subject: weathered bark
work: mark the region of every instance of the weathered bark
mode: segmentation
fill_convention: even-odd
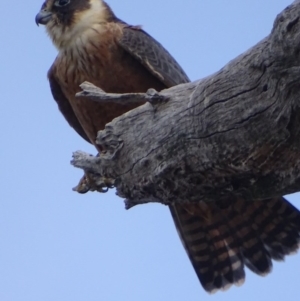
[[[300,190],[300,7],[300,1],[296,1],[276,17],[271,34],[252,48],[229,63],[217,73],[199,81],[174,87],[158,93],[152,90],[145,94],[123,95],[107,94],[85,83],[81,97],[87,97],[94,101],[113,101],[122,102],[145,100],[146,104],[123,115],[109,123],[104,130],[99,132],[97,141],[105,151],[97,158],[80,152],[74,154],[72,164],[89,172],[98,173],[92,178],[99,179],[103,188],[103,178],[111,178],[119,196],[125,197],[131,204],[155,201],[164,203],[210,201],[233,195],[239,195],[248,200],[261,199],[292,193]]]

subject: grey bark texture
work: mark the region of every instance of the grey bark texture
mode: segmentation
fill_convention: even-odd
[[[151,89],[146,94],[106,94],[101,90],[87,83],[82,85],[83,91],[79,96],[89,98],[93,101],[102,101],[131,102],[145,101],[145,104],[115,119],[98,133],[97,142],[105,150],[98,158],[81,152],[74,153],[72,164],[86,171],[100,188],[105,187],[103,179],[116,187],[118,195],[127,199],[128,205],[150,202],[159,202],[167,204],[171,202],[207,202],[238,195],[248,200],[263,199],[300,191],[300,2],[296,1],[277,16],[271,33],[259,43],[227,64],[224,68],[212,75],[199,81],[176,86],[158,93]]]

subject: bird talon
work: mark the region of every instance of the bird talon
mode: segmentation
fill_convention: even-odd
[[[86,193],[89,191],[96,191],[102,193],[106,193],[110,189],[115,188],[114,184],[115,180],[111,178],[101,177],[98,175],[91,173],[85,172],[84,176],[79,181],[78,185],[73,188],[73,191],[75,191],[82,194]]]
[[[90,186],[87,178],[85,174],[80,180],[78,184],[78,185],[73,188],[72,189],[72,190],[77,192],[81,194],[84,194],[88,192],[91,188]]]

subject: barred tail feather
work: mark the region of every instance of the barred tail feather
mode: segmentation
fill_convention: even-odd
[[[277,198],[260,201],[249,202],[240,199],[232,201],[194,204],[176,204],[170,205],[170,210],[180,237],[198,277],[205,290],[212,293],[218,290],[227,290],[232,284],[240,285],[244,282],[245,276],[244,266],[247,266],[250,270],[259,275],[267,275],[272,269],[272,260],[283,260],[286,255],[296,252],[299,247],[300,235],[300,212],[284,198]]]

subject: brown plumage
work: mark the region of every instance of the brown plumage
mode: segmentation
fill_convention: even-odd
[[[247,201],[240,199],[190,205],[171,205],[170,209],[177,229],[197,275],[205,290],[213,292],[219,289],[227,289],[232,284],[241,285],[245,279],[244,265],[255,273],[259,275],[266,275],[272,270],[272,259],[280,261],[284,259],[284,256],[293,253],[299,248],[300,230],[300,212],[283,198],[260,201]]]
[[[75,99],[75,94],[80,91],[79,85],[86,80],[108,92],[119,93],[146,92],[150,87],[159,90],[190,81],[183,70],[167,51],[154,39],[138,27],[131,26],[117,18],[107,4],[101,0],[46,0],[36,18],[36,22],[46,25],[47,32],[60,52],[48,73],[51,90],[60,110],[68,122],[83,138],[97,147],[94,142],[98,131],[114,118],[134,108],[133,105],[101,104],[84,99]],[[177,229],[199,279],[204,288],[209,292],[227,288],[232,284],[241,284],[245,278],[244,265],[259,275],[267,274],[272,268],[272,259],[279,260],[297,249],[299,244],[300,222],[300,212],[283,198],[269,200],[248,202],[240,199],[196,204],[174,204],[169,206]]]
[[[75,94],[80,91],[79,85],[86,80],[108,92],[118,93],[145,92],[150,87],[159,91],[176,84],[189,81],[187,76],[178,64],[162,46],[138,27],[130,26],[117,18],[106,4],[100,0],[73,0],[63,7],[53,5],[60,1],[48,0],[44,4],[37,18],[42,21],[46,17],[48,33],[59,50],[59,54],[48,73],[52,93],[60,109],[71,126],[88,141],[94,144],[97,132],[105,127],[106,123],[135,107],[134,105],[121,105],[112,104],[108,106],[82,99],[75,98]],[[47,20],[48,14],[52,17]]]

